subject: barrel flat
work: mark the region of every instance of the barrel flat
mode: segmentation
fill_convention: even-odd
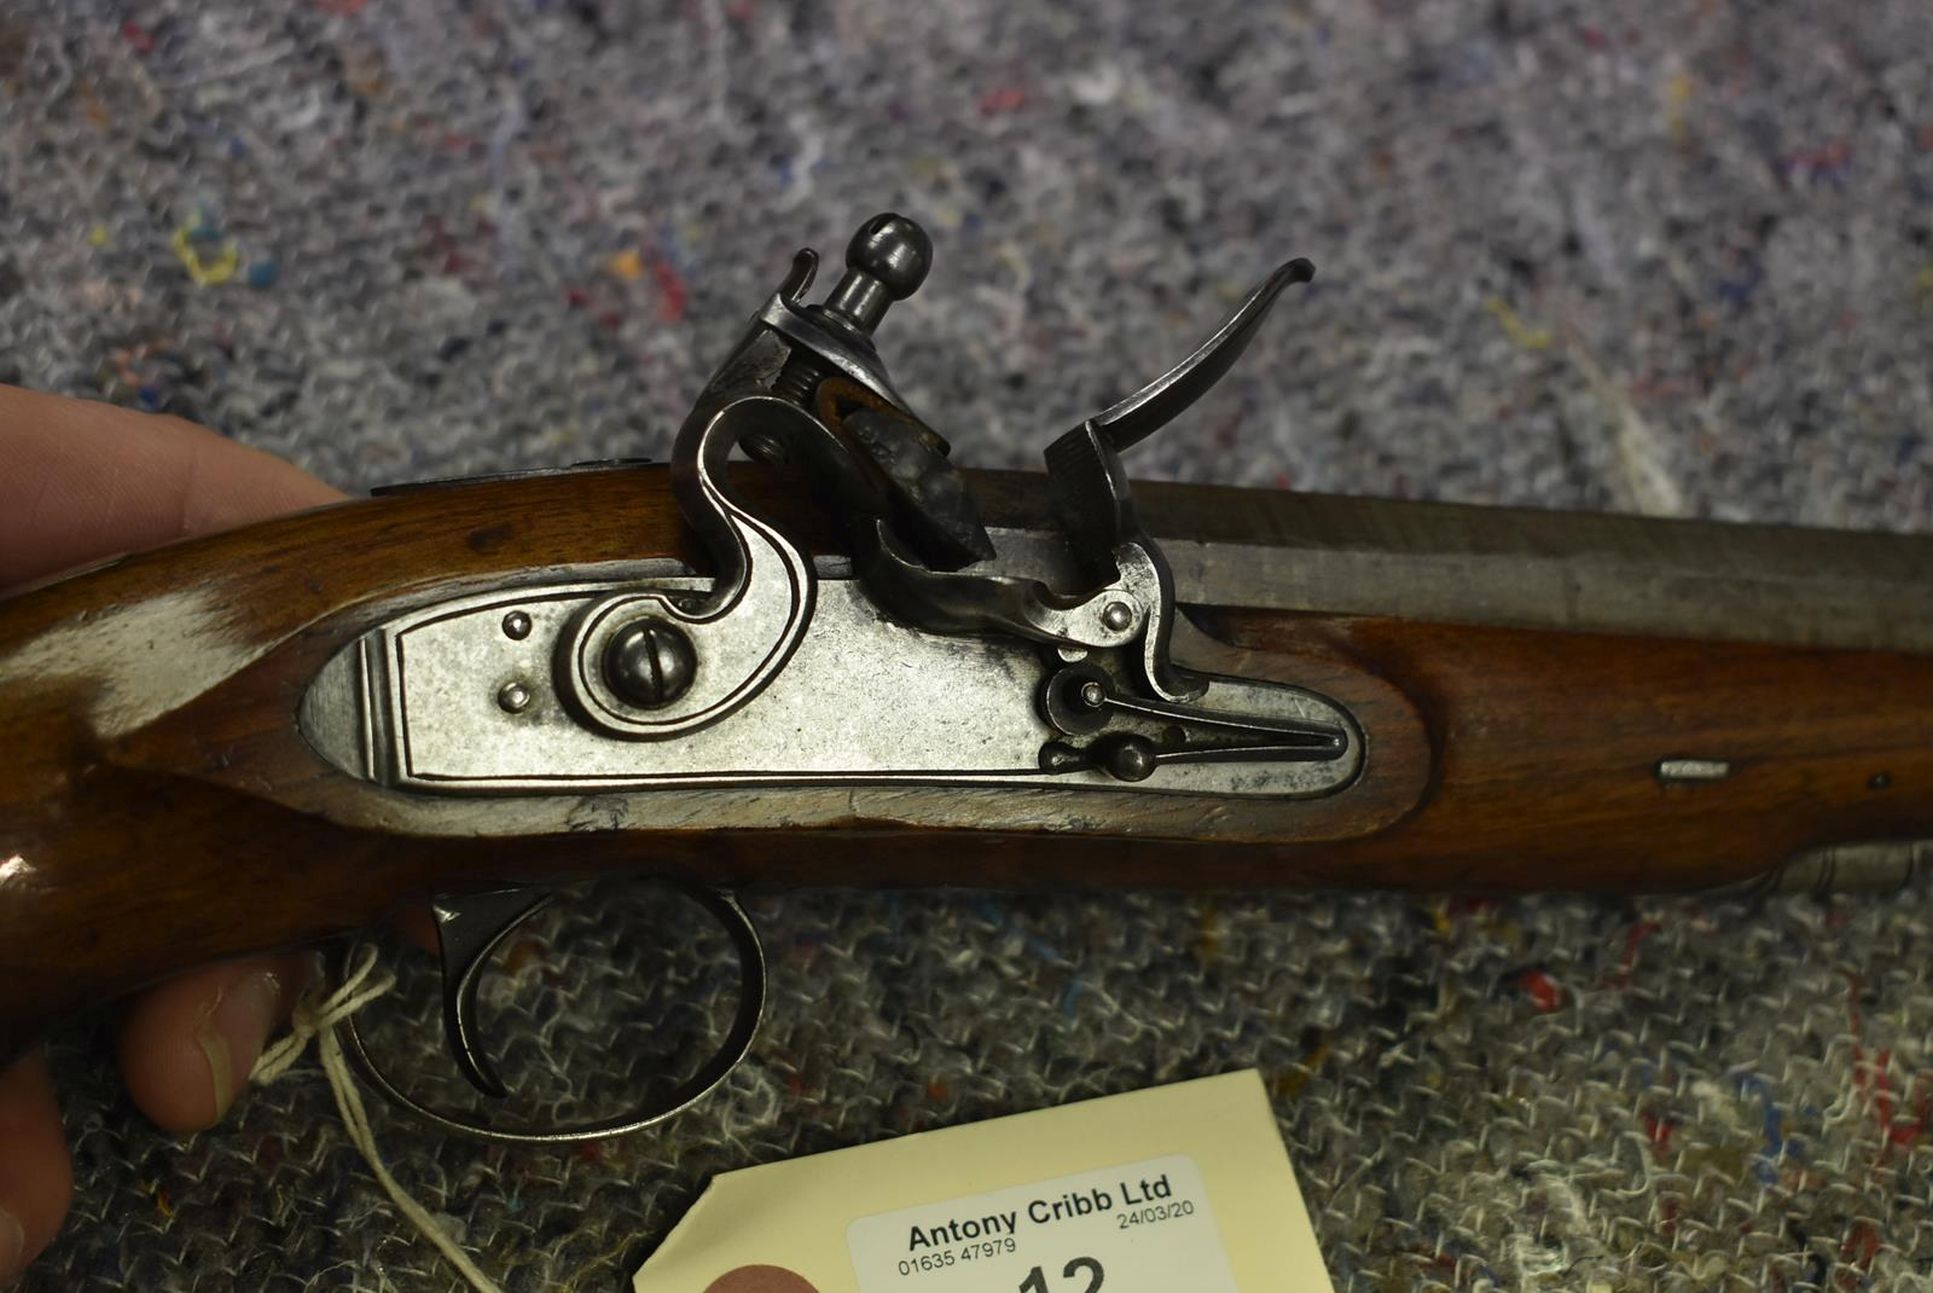
[[[1135,486],[1144,519],[1171,560],[1181,600],[1216,605],[1547,629],[1907,651],[1933,651],[1933,536],[1477,506],[1148,483]],[[1018,513],[1035,517],[1044,499]]]

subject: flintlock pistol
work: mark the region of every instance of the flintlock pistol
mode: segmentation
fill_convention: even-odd
[[[1898,887],[1933,845],[1933,539],[1129,482],[1122,457],[1183,412],[1237,360],[1280,295],[1314,274],[1299,258],[1270,273],[1197,349],[1161,377],[1050,443],[1044,474],[965,471],[893,384],[873,339],[884,317],[926,277],[932,244],[914,221],[888,213],[859,228],[831,294],[808,303],[817,258],[804,249],[697,398],[665,466],[631,460],[384,489],[372,497],[116,560],[0,602],[0,1061],[22,1050],[48,1022],[204,961],[350,936],[402,906],[429,903],[441,942],[446,1031],[458,1068],[483,1092],[505,1090],[479,1039],[476,987],[494,949],[563,882],[620,871],[691,886],[740,953],[738,1016],[713,1058],[661,1102],[618,1118],[534,1131],[416,1101],[375,1068],[351,1026],[348,1049],[380,1092],[441,1127],[504,1141],[600,1138],[656,1121],[704,1094],[747,1052],[763,1005],[765,969],[753,926],[730,892],[746,884],[1206,888],[1364,886],[1449,890]]]

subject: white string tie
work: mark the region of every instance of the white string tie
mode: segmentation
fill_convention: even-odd
[[[476,1293],[503,1292],[448,1235],[429,1212],[403,1189],[382,1161],[362,1096],[349,1065],[335,1026],[394,988],[395,976],[387,971],[378,972],[375,948],[360,946],[342,982],[331,989],[323,978],[311,985],[293,1009],[290,1033],[265,1049],[249,1075],[253,1085],[268,1085],[283,1076],[301,1056],[312,1039],[346,1129],[388,1197],[409,1222],[456,1268]]]

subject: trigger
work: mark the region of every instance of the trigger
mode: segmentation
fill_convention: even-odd
[[[443,976],[445,1032],[454,1060],[466,1079],[482,1093],[503,1098],[509,1091],[480,1047],[476,1011],[479,981],[493,951],[517,927],[552,901],[554,895],[543,890],[513,889],[437,898],[431,905],[437,927]]]

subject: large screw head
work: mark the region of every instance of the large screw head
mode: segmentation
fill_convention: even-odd
[[[675,701],[689,689],[697,668],[696,652],[688,635],[674,623],[655,617],[644,617],[624,625],[609,640],[602,655],[603,678],[613,693],[626,703],[644,709],[655,709]]]

